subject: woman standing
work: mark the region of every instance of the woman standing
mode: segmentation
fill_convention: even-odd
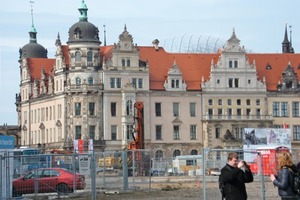
[[[278,158],[278,162],[280,169],[278,176],[273,174],[270,175],[270,180],[273,182],[274,186],[278,187],[278,193],[281,198],[281,200],[298,200],[297,194],[293,191],[293,189],[291,185],[292,181],[291,178],[292,176],[290,171],[291,169],[294,173],[298,173],[297,168],[293,163],[292,160],[290,153],[284,152],[280,154]]]

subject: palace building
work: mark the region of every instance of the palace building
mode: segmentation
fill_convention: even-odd
[[[284,38],[282,45],[282,53],[247,53],[237,36],[235,29],[222,49],[214,53],[169,53],[159,46],[159,41],[155,39],[152,46],[137,46],[126,26],[120,28],[120,34],[115,43],[110,45],[102,45],[97,26],[88,21],[88,8],[83,0],[79,10],[79,21],[70,26],[68,41],[63,44],[58,33],[55,44],[56,50],[55,58],[48,58],[47,49],[37,43],[37,32],[33,24],[29,32],[29,43],[20,48],[20,93],[15,96],[18,115],[18,124],[21,128],[21,145],[35,147],[40,145],[49,149],[65,148],[73,149],[73,140],[80,139],[86,141],[93,140],[94,149],[107,150],[119,150],[127,147],[134,138],[135,124],[135,102],[143,103],[143,134],[144,148],[151,149],[156,158],[160,158],[188,154],[200,154],[202,148],[222,148],[227,149],[242,148],[243,128],[282,128],[285,122],[291,130],[292,147],[300,147],[300,115],[299,111],[300,97],[300,54],[294,52],[285,27]]]

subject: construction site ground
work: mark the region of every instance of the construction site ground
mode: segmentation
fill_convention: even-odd
[[[151,191],[147,188],[140,188],[139,186],[137,190],[129,190],[125,191],[119,190],[109,190],[97,191],[96,198],[98,200],[162,200],[181,200],[185,199],[194,200],[203,200],[203,187],[201,182],[189,181],[190,182],[183,181],[185,182],[169,183],[151,183]],[[259,181],[255,181],[246,185],[247,186],[248,200],[262,200],[262,192],[261,185]],[[216,182],[207,182],[206,185],[206,200],[217,200],[221,199],[220,193]],[[270,181],[265,181],[265,200],[280,200],[277,190]],[[87,196],[83,194],[79,196],[70,197],[73,199],[81,200],[86,199],[91,199],[91,196]]]

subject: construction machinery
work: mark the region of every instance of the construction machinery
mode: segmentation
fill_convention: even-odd
[[[133,170],[138,174],[143,174],[145,171],[145,165],[150,164],[150,157],[146,159],[141,150],[144,149],[144,119],[143,115],[144,109],[144,104],[141,102],[136,102],[134,105],[135,110],[134,115],[134,120],[133,131],[131,132],[133,140],[129,142],[126,150],[127,152],[127,158],[128,174],[129,176],[133,175]],[[99,157],[98,163],[98,167],[105,170],[112,170],[117,171],[122,169],[122,157],[120,153],[113,153],[115,154],[100,158]],[[149,163],[144,161],[149,160]],[[150,166],[147,170],[149,171]]]

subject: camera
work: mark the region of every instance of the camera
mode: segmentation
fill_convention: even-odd
[[[250,167],[247,163],[246,161],[241,161],[243,162],[245,167],[247,168],[251,168]]]

